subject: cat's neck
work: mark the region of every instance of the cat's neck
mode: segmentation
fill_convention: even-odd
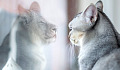
[[[36,54],[40,54],[41,53],[42,55],[43,51],[44,45],[40,40],[38,41],[33,40],[30,36],[26,31],[27,30],[22,30],[18,28],[20,28],[18,24],[15,24],[13,28],[12,29],[10,36],[10,44],[11,48],[10,57],[12,57],[15,61],[16,59],[16,54],[18,56],[22,54],[26,55],[30,53],[33,53],[33,55]],[[19,52],[21,53],[18,53]]]
[[[16,34],[15,38],[16,36],[16,42],[15,40],[16,44],[17,53],[16,56],[16,61],[24,70],[28,70],[32,69],[33,70],[40,69],[44,68],[45,62],[44,47],[45,45],[39,40],[37,40],[33,38],[31,38],[31,34],[30,36],[26,31],[27,30],[17,30],[15,36]],[[34,64],[34,62],[38,63],[40,64]],[[42,63],[43,66],[41,66]]]
[[[21,30],[23,31],[17,31],[16,34],[16,38],[17,50],[27,51],[32,53],[37,52],[39,52],[40,53],[43,49],[44,44],[40,41],[42,40],[38,40],[34,39],[36,37],[32,38],[31,35],[28,34],[26,30]]]
[[[97,23],[94,30],[98,31],[96,32],[100,34],[98,35],[106,35],[107,37],[107,35],[111,36],[115,36],[113,28],[111,24],[112,24],[108,17],[103,13],[99,13],[98,21],[95,23]]]

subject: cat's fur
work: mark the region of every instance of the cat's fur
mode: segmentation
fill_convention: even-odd
[[[70,22],[69,27],[73,30],[80,32],[84,32],[82,39],[82,41],[80,43],[80,50],[78,58],[79,58],[79,69],[82,70],[92,70],[93,67],[93,70],[120,70],[120,64],[119,60],[120,58],[119,58],[120,56],[118,52],[120,52],[118,48],[119,48],[120,36],[113,26],[111,22],[108,18],[103,12],[103,6],[101,1],[97,2],[96,7],[94,6],[96,5],[91,4],[87,9],[76,17]],[[111,66],[114,65],[113,67]],[[112,57],[113,55],[113,59]]]
[[[83,36],[84,32],[77,31],[75,30],[71,30],[69,34],[70,42],[76,46],[79,46],[80,48],[80,42]]]
[[[10,46],[11,50],[10,53],[9,58],[12,58],[22,69],[23,70],[44,70],[46,62],[43,50],[44,46],[45,45],[50,43],[55,40],[56,36],[56,26],[47,22],[41,15],[40,12],[39,4],[37,2],[33,2],[31,5],[30,9],[28,10],[27,10],[20,6],[18,7],[20,14],[17,18],[10,33]]]

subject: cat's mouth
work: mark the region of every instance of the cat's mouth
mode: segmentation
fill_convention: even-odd
[[[70,41],[73,45],[80,46],[80,43],[82,38],[84,34],[84,32],[76,31],[72,30],[69,32],[69,36],[68,36],[70,40]]]
[[[56,34],[52,35],[48,36],[48,35],[44,37],[45,39],[48,43],[55,42],[56,38]]]
[[[56,38],[56,34],[52,37],[55,38]]]
[[[56,38],[56,34],[52,35],[49,35],[51,36],[47,35],[44,37],[45,39]]]
[[[70,38],[70,42],[74,45],[76,46],[80,46],[79,40],[74,39]]]

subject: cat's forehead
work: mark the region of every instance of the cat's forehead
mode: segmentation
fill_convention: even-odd
[[[77,14],[74,18],[78,17],[83,13],[81,12]]]
[[[26,15],[38,18],[38,17],[41,18],[42,17],[40,13],[38,12],[36,12],[31,10],[27,13],[26,14]]]
[[[38,20],[45,21],[45,20],[41,15],[39,12],[34,12],[36,11],[29,10],[29,11],[20,15],[21,17],[25,17],[29,19],[30,18]]]
[[[41,17],[41,14],[39,12],[31,11],[33,10],[28,10],[28,11],[21,14],[20,15],[20,16],[31,17]]]
[[[41,15],[39,12],[30,11],[30,13],[28,15],[32,16],[33,18],[39,21],[44,21],[45,22],[46,21]]]

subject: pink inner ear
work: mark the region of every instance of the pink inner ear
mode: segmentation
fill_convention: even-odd
[[[84,15],[89,17],[97,15],[97,8],[92,4],[89,6],[88,7],[85,11],[84,14],[86,14]]]
[[[92,3],[91,5],[87,7],[88,8],[84,11],[83,15],[85,18],[89,18],[88,21],[93,21],[91,20],[96,21],[97,17],[97,9]]]
[[[23,14],[24,13],[28,11],[20,5],[18,5],[18,8],[19,14]]]
[[[38,2],[35,1],[31,4],[30,9],[30,10],[37,11],[35,12],[40,12],[40,7],[38,3]]]

